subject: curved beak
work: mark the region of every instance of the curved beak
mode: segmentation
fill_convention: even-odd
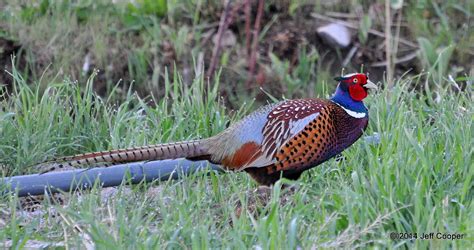
[[[378,89],[377,85],[369,80],[367,80],[367,83],[362,86],[368,89],[372,89],[376,90]]]

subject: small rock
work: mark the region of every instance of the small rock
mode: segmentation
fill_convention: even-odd
[[[351,37],[350,32],[347,27],[341,24],[337,23],[330,23],[330,24],[319,27],[317,30],[318,35],[330,45],[336,47],[342,48],[346,48],[351,42]]]
[[[235,45],[236,43],[236,37],[234,33],[230,30],[225,30],[222,35],[221,42],[221,46],[224,47],[231,47]],[[218,33],[217,33],[213,36],[212,40],[214,45],[217,46],[218,38]]]

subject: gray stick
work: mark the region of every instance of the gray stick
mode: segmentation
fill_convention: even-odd
[[[221,172],[223,170],[217,165],[211,164],[206,161],[191,161],[183,159],[178,159],[174,160],[168,160],[132,163],[116,165],[105,168],[101,167],[92,168],[87,170],[83,169],[79,169],[57,172],[53,172],[40,175],[36,174],[0,178],[0,194],[5,193],[17,192],[20,197],[31,195],[41,195],[46,192],[51,193],[56,193],[62,191],[66,192],[78,189],[90,189],[97,181],[103,187],[109,187],[121,185],[125,180],[128,183],[136,184],[142,181],[149,182],[156,180],[178,179],[196,172],[210,170]]]

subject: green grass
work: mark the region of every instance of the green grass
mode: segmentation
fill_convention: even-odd
[[[296,184],[296,193],[281,189],[279,184],[272,188],[272,197],[264,204],[255,202],[257,184],[244,173],[195,175],[179,180],[120,187],[112,190],[95,187],[91,190],[45,197],[35,206],[14,195],[0,195],[0,248],[7,243],[18,249],[30,247],[34,242],[80,248],[94,245],[99,249],[198,248],[252,248],[273,249],[363,247],[379,248],[466,249],[474,242],[474,184],[472,82],[473,78],[472,49],[474,34],[470,28],[472,1],[404,1],[400,37],[418,44],[417,59],[396,69],[414,68],[409,75],[396,75],[395,87],[370,94],[366,102],[370,112],[370,123],[366,135],[379,134],[381,143],[374,144],[362,139],[344,152],[345,161],[331,160],[305,173]],[[87,152],[207,137],[218,133],[262,103],[261,95],[255,104],[249,96],[255,95],[259,86],[244,86],[247,74],[242,20],[236,23],[237,45],[221,51],[222,74],[210,82],[203,78],[198,59],[201,54],[206,67],[213,47],[209,37],[223,7],[221,1],[185,0],[168,0],[166,5],[147,6],[146,1],[134,9],[125,3],[113,4],[110,0],[92,1],[31,1],[24,3],[10,0],[0,6],[0,36],[21,44],[7,78],[13,80],[0,83],[0,175],[7,176],[39,172],[34,164],[55,157]],[[292,66],[289,58],[280,58],[274,54],[263,55],[259,64],[269,83],[263,86],[263,91],[277,97],[326,97],[334,88],[332,63],[346,53],[328,54],[328,47],[319,48],[310,41],[297,49],[298,62]],[[364,17],[358,37],[362,51],[367,49],[370,56],[384,47],[371,48],[375,42],[384,40],[366,34],[368,26],[383,32],[383,1],[377,1],[381,8],[378,13],[373,1],[352,1],[346,4],[323,5],[319,1],[280,1],[276,7],[285,10],[263,25],[265,31],[260,34],[262,44],[270,42],[279,19],[288,14],[291,20],[307,21],[299,11],[307,4],[314,4],[311,11],[322,13],[331,11],[352,13],[362,8]],[[441,232],[465,234],[463,240],[390,240],[390,232],[422,233]],[[345,72],[361,69],[360,65],[350,63]],[[91,67],[82,71],[88,54]],[[11,60],[0,48],[0,59]],[[270,10],[271,1],[266,3],[266,11]]]
[[[59,197],[47,197],[35,213],[24,212],[24,203],[16,196],[0,196],[0,242],[11,241],[16,248],[30,240],[45,242],[61,242],[69,246],[85,246],[92,243],[99,248],[209,248],[244,248],[260,246],[265,249],[364,246],[397,248],[402,246],[423,248],[430,247],[443,248],[450,247],[462,249],[472,244],[474,232],[473,169],[473,115],[471,91],[454,94],[446,88],[432,89],[438,93],[418,93],[408,89],[418,78],[402,78],[393,89],[371,94],[367,101],[371,118],[367,135],[377,132],[380,136],[380,144],[371,144],[362,139],[344,153],[346,159],[340,163],[333,160],[307,172],[297,184],[297,193],[289,194],[278,185],[273,188],[271,200],[265,205],[253,204],[255,184],[244,172],[208,176],[196,175],[180,180],[118,188],[117,194],[106,198],[101,189],[96,187],[92,191],[61,195],[62,203],[55,202]],[[217,91],[219,80],[208,84],[199,75],[190,86],[184,86],[176,74],[164,87],[167,95],[153,106],[129,92],[124,103],[117,105],[92,93],[93,75],[84,90],[72,82],[49,83],[46,91],[42,92],[34,85],[29,85],[14,71],[15,93],[1,103],[0,128],[2,139],[0,149],[4,175],[34,172],[34,169],[24,167],[53,156],[136,145],[210,136],[224,129],[228,121],[237,119],[247,112],[245,107],[230,118],[220,102]],[[442,232],[465,234],[465,240],[424,240],[406,241],[389,239],[389,232],[411,232],[415,233]],[[236,213],[237,203],[244,204],[240,217]],[[430,96],[441,96],[439,100]]]
[[[119,103],[115,101],[115,91],[104,99],[93,92],[94,73],[87,81],[83,90],[78,83],[67,81],[47,84],[48,88],[42,91],[39,84],[28,85],[15,69],[12,74],[14,81],[13,94],[2,101],[3,110],[0,117],[0,125],[3,139],[0,148],[0,162],[6,166],[3,170],[7,175],[33,172],[38,169],[24,168],[58,155],[74,154],[79,152],[128,147],[135,145],[151,144],[173,140],[187,140],[193,138],[207,137],[223,129],[229,121],[224,106],[220,104],[218,96],[218,82],[209,83],[204,81],[202,76],[198,76],[189,87],[184,86],[178,74],[166,79],[162,87],[166,95],[158,100],[151,98],[141,99],[131,91],[127,92],[125,100]],[[235,113],[240,114],[241,109]],[[118,84],[115,89],[119,89]]]

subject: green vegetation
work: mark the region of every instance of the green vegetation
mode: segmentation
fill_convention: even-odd
[[[6,166],[3,170],[5,175],[37,172],[38,169],[23,168],[59,155],[68,155],[80,152],[129,147],[136,145],[154,144],[162,142],[208,137],[224,129],[228,121],[225,110],[218,100],[218,82],[207,84],[202,77],[195,78],[191,87],[185,87],[176,75],[170,81],[167,77],[164,84],[165,96],[159,100],[149,99],[142,99],[132,92],[128,90],[125,100],[119,104],[113,101],[115,91],[103,98],[94,93],[93,84],[95,73],[89,78],[84,89],[80,88],[79,84],[69,81],[48,84],[46,90],[40,91],[39,85],[28,86],[24,79],[14,70],[14,92],[10,97],[3,101],[1,106],[9,112],[2,112],[0,125],[2,136],[0,158]]]
[[[120,188],[109,200],[99,187],[85,194],[65,194],[44,199],[38,212],[30,214],[19,209],[19,198],[12,196],[1,197],[2,225],[0,241],[10,240],[18,247],[31,239],[49,242],[64,242],[70,246],[90,244],[89,238],[100,248],[199,247],[248,247],[256,245],[266,248],[325,247],[377,245],[391,247],[400,244],[421,247],[447,247],[464,248],[472,243],[474,207],[473,194],[473,121],[472,96],[467,93],[451,94],[439,88],[440,101],[407,89],[417,79],[403,78],[394,89],[374,94],[368,99],[371,121],[367,134],[380,133],[380,143],[375,145],[361,140],[345,152],[345,160],[339,163],[333,160],[307,173],[297,184],[297,192],[290,194],[276,186],[268,204],[259,206],[252,201],[256,184],[244,173],[205,176],[197,175],[182,180]],[[208,136],[222,130],[229,119],[218,101],[215,83],[207,87],[199,76],[188,89],[175,77],[172,84],[166,84],[167,96],[154,107],[147,105],[145,101],[130,93],[123,104],[115,106],[92,93],[92,77],[83,92],[73,83],[50,84],[46,92],[39,92],[37,87],[28,87],[19,75],[15,74],[16,93],[1,105],[9,112],[2,112],[0,126],[2,132],[1,159],[8,163],[7,174],[32,171],[18,168],[43,160],[49,156]],[[459,241],[437,240],[393,241],[387,236],[391,232],[445,232],[466,234],[466,239]],[[236,215],[237,203],[244,204],[240,217]],[[238,112],[233,118],[239,118],[243,112]]]
[[[281,189],[279,184],[272,188],[270,197],[259,200],[256,184],[244,173],[194,175],[181,180],[104,189],[96,187],[88,191],[25,199],[10,195],[0,195],[0,247],[22,248],[41,243],[53,247],[142,248],[253,248],[272,249],[361,247],[467,249],[474,240],[473,93],[473,32],[469,28],[474,3],[450,0],[439,3],[432,1],[411,1],[402,7],[399,38],[415,43],[418,48],[408,48],[394,40],[401,54],[417,53],[416,59],[395,65],[394,86],[370,94],[366,101],[371,119],[366,135],[378,134],[381,142],[375,143],[362,139],[345,152],[343,161],[332,160],[305,173],[292,189]],[[233,24],[236,42],[224,48],[220,57],[222,68],[210,81],[205,75],[213,46],[211,30],[215,32],[223,7],[220,1],[189,0],[141,1],[132,6],[125,1],[114,5],[109,1],[41,1],[23,3],[7,0],[0,8],[0,57],[8,72],[0,75],[0,173],[5,176],[38,172],[34,164],[54,157],[86,152],[206,137],[216,134],[257,106],[275,97],[326,97],[335,88],[331,77],[338,73],[347,52],[323,47],[294,31],[293,20],[304,32],[308,21],[303,10],[309,5],[314,12],[334,11],[354,14],[358,8],[369,10],[357,21],[360,56],[355,55],[345,72],[363,69],[383,86],[387,86],[380,67],[370,66],[383,60],[383,39],[370,33],[369,29],[384,30],[377,11],[383,8],[383,1],[333,5],[307,1],[267,3],[259,41],[262,48],[273,48],[259,58],[256,78],[265,93],[255,84],[245,85],[248,76],[247,59],[242,55],[245,45],[244,23],[237,17]],[[464,235],[462,240],[391,240],[390,232],[425,233],[458,233]],[[294,35],[288,50],[284,50],[283,33]]]
[[[9,65],[11,61],[10,54],[15,53],[17,57],[16,66],[30,82],[40,82],[44,85],[67,78],[84,84],[95,68],[99,70],[94,89],[103,96],[109,94],[118,82],[122,82],[118,98],[124,98],[131,83],[142,98],[152,93],[155,97],[162,97],[165,68],[172,74],[176,68],[181,74],[185,83],[189,84],[198,65],[203,62],[206,70],[209,66],[220,16],[224,8],[221,1],[192,0],[180,1],[174,0],[162,1],[140,0],[134,5],[125,0],[113,3],[109,0],[54,1],[44,0],[20,2],[8,0],[0,12],[0,45],[5,38],[14,44],[0,52],[0,64]],[[328,21],[312,17],[310,13],[345,13],[345,21],[360,30],[353,30],[354,43],[358,49],[345,66],[346,72],[363,70],[370,72],[374,79],[382,79],[385,68],[371,65],[384,63],[387,59],[384,53],[385,38],[370,33],[371,29],[384,32],[384,1],[350,1],[346,3],[307,1],[276,1],[265,5],[259,37],[260,55],[257,60],[259,79],[265,90],[275,96],[298,97],[327,93],[317,83],[327,83],[341,71],[341,65],[347,57],[348,51],[335,50],[315,38],[316,28]],[[473,2],[451,0],[439,2],[430,1],[405,1],[403,7],[391,10],[393,24],[392,51],[394,60],[407,57],[414,58],[395,65],[395,76],[399,76],[409,70],[414,75],[429,70],[437,73],[432,75],[438,83],[443,83],[448,73],[457,81],[465,81],[474,71],[472,62],[474,58],[474,33],[471,29]],[[219,61],[225,83],[221,83],[221,91],[233,107],[239,107],[248,94],[264,98],[257,85],[244,85],[248,77],[248,59],[245,55],[246,44],[245,17],[242,9],[236,12],[229,28],[236,40],[223,48]],[[11,84],[11,77],[0,76],[0,82]],[[255,16],[257,1],[253,1],[251,15]],[[439,54],[443,54],[442,61],[437,60]]]

